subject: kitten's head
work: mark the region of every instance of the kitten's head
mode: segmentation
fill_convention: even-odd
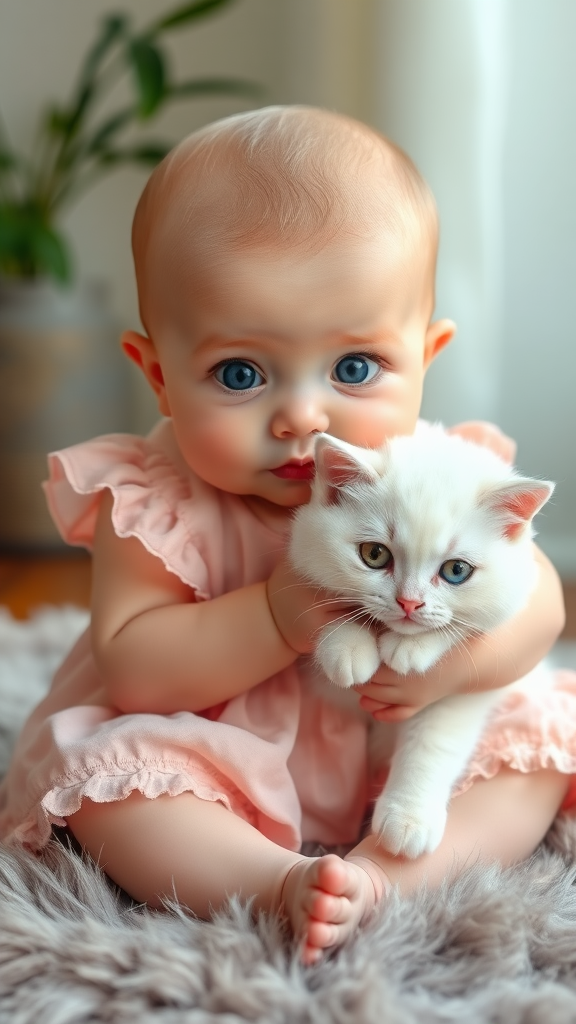
[[[290,549],[293,566],[309,581],[342,595],[396,632],[414,634],[442,628],[455,641],[471,632],[491,629],[511,616],[523,606],[534,583],[535,567],[531,549],[532,519],[553,492],[553,484],[519,476],[491,451],[435,428],[428,428],[412,436],[390,439],[380,451],[366,451],[322,435],[316,449],[316,476],[310,503],[297,511]]]

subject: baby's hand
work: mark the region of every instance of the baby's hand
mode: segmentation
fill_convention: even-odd
[[[478,686],[478,674],[475,668],[474,653],[477,641],[473,640],[452,649],[424,673],[398,674],[385,665],[381,666],[368,684],[355,687],[361,698],[360,706],[377,720],[385,722],[398,722],[410,718],[424,707],[444,697],[475,690]]]
[[[300,654],[310,654],[316,647],[319,631],[330,622],[347,618],[353,607],[348,601],[302,581],[285,558],[276,566],[267,583],[267,593],[271,612],[277,627],[287,644]]]
[[[517,447],[515,441],[508,437],[496,426],[488,422],[480,421],[469,421],[447,429],[447,433],[458,435],[469,441],[488,448],[510,465],[514,462]]]

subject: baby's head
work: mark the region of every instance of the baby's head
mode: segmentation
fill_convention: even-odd
[[[141,366],[158,396],[160,411],[172,417],[180,447],[191,466],[211,483],[236,493],[269,495],[266,489],[236,478],[231,459],[241,458],[243,444],[265,438],[267,469],[312,457],[314,435],[323,430],[357,445],[376,446],[392,434],[412,432],[418,414],[425,368],[455,330],[449,321],[432,324],[438,217],[431,193],[407,155],[375,131],[346,117],[311,108],[272,107],[224,119],[189,136],[158,166],[144,190],[134,219],[133,244],[141,317],[149,338],[129,332],[123,347]],[[300,503],[298,495],[277,496],[272,488],[269,499],[279,504]],[[197,464],[200,445],[212,450],[210,464]],[[222,476],[211,471],[216,458],[230,463]],[[217,453],[213,443],[220,430],[221,444]]]
[[[137,206],[133,231],[133,245],[142,321],[150,331],[156,308],[163,305],[167,292],[196,283],[201,290],[210,271],[230,255],[258,250],[272,257],[292,251],[304,256],[316,254],[338,240],[381,240],[386,247],[394,246],[394,259],[407,265],[414,293],[421,283],[431,315],[437,238],[437,218],[433,196],[412,162],[402,151],[374,130],[341,115],[304,107],[271,107],[227,118],[192,134],[173,150],[152,175]]]

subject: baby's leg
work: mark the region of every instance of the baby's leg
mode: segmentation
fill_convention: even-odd
[[[508,865],[529,856],[550,826],[567,790],[568,778],[546,770],[527,775],[504,769],[494,779],[479,782],[451,804],[444,838],[437,850],[414,861],[389,856],[373,836],[366,837],[344,861],[333,855],[309,859],[275,845],[245,821],[228,812],[221,804],[201,801],[190,793],[148,800],[136,792],[120,803],[97,804],[85,799],[81,809],[67,821],[77,839],[116,882],[138,900],[159,907],[162,895],[175,896],[202,918],[208,918],[231,894],[254,898],[254,909],[275,912],[284,906],[297,938],[301,941],[303,962],[314,963],[326,949],[340,946],[395,882],[404,894],[414,890],[425,878],[432,887],[478,860]]]
[[[353,859],[360,857],[367,858],[375,865],[405,894],[415,890],[424,879],[433,888],[447,878],[454,878],[465,868],[476,862],[495,863],[505,866],[524,860],[533,852],[550,827],[567,791],[569,778],[550,769],[526,774],[503,767],[493,779],[477,781],[465,794],[453,799],[449,808],[446,829],[441,843],[435,851],[413,860],[388,854],[374,835],[367,836],[348,856]]]
[[[153,907],[162,907],[162,896],[175,897],[204,919],[224,904],[228,895],[236,894],[245,899],[254,897],[254,910],[279,911],[282,906],[302,947],[302,960],[309,964],[320,958],[325,947],[339,945],[374,904],[384,891],[377,871],[368,861],[366,871],[333,855],[310,859],[274,844],[246,822],[217,803],[200,800],[191,793],[151,800],[136,792],[122,802],[103,804],[85,799],[80,810],[68,818],[68,824],[75,837],[107,874],[133,897]]]
[[[137,900],[154,907],[162,907],[162,897],[176,898],[202,918],[207,918],[225,902],[228,895],[237,894],[244,898],[255,897],[256,908],[267,909],[274,904],[280,905],[280,894],[284,876],[302,857],[271,842],[248,823],[227,810],[220,803],[201,800],[188,792],[175,797],[163,796],[151,800],[134,791],[126,800],[105,804],[84,800],[80,810],[68,818],[68,825],[78,840],[111,878]]]
[[[389,854],[373,835],[368,836],[342,861],[329,857],[320,858],[315,865],[316,884],[303,904],[309,920],[301,923],[302,932],[307,936],[309,963],[319,957],[325,948],[339,946],[395,883],[404,895],[413,891],[425,880],[433,888],[447,878],[453,878],[466,867],[478,861],[506,866],[521,861],[530,855],[547,832],[567,791],[569,779],[550,769],[526,774],[503,768],[493,779],[478,782],[450,804],[445,833],[442,842],[434,852],[413,860]],[[338,914],[332,897],[338,893],[347,893],[347,900],[341,902]],[[288,875],[285,890],[289,889],[296,868]],[[347,868],[355,869],[353,873],[347,873]]]

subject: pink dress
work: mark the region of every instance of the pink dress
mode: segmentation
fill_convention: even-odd
[[[315,693],[310,685],[311,664],[306,658],[218,708],[199,714],[183,711],[168,715],[123,713],[101,703],[102,683],[93,660],[88,632],[81,637],[54,678],[50,692],[27,721],[18,742],[9,774],[0,788],[0,835],[39,850],[49,839],[52,825],[60,825],[79,808],[84,795],[97,802],[121,801],[136,789],[149,798],[189,791],[206,800],[220,802],[278,844],[296,851],[305,839],[327,845],[356,841],[369,799],[366,721]],[[135,536],[194,591],[196,600],[205,600],[267,578],[283,550],[285,539],[262,524],[239,497],[219,491],[195,477],[179,455],[169,420],[163,420],[147,439],[124,434],[102,437],[52,455],[47,495],[54,519],[69,543],[91,547],[100,495],[108,488],[114,496],[113,526],[120,537]],[[525,772],[549,765],[576,777],[576,673],[564,672],[550,676],[550,685],[538,698],[509,694],[491,720],[457,791],[463,792],[476,778],[493,776],[504,763]],[[571,787],[565,806],[576,802],[576,786]]]

